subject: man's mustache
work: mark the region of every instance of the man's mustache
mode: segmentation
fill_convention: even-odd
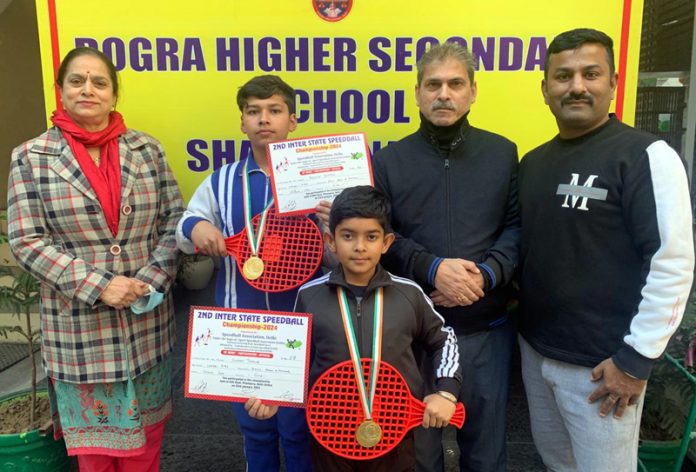
[[[586,101],[590,106],[594,105],[594,96],[587,94],[570,94],[562,98],[561,103],[562,107],[570,102],[581,101]]]
[[[456,107],[455,106],[452,102],[446,101],[435,100],[432,104],[431,106],[431,110],[434,111],[442,109],[454,111],[456,111]]]

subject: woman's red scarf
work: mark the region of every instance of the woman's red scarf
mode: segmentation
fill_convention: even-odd
[[[121,113],[111,112],[109,116],[109,125],[104,129],[97,132],[90,132],[78,126],[64,110],[55,110],[51,118],[53,124],[61,130],[72,152],[86,177],[94,190],[101,205],[108,225],[114,237],[118,233],[119,224],[121,193],[121,176],[118,137],[127,131]],[[87,147],[100,147],[100,163],[98,167],[87,151]]]

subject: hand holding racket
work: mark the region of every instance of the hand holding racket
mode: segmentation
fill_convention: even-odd
[[[205,220],[202,220],[196,223],[191,233],[191,240],[195,247],[197,252],[210,256],[223,257],[228,255],[224,236],[220,230],[213,224]]]
[[[381,361],[371,419],[381,428],[381,438],[373,447],[365,447],[358,443],[356,433],[365,422],[365,414],[355,384],[355,374],[352,361],[348,360],[335,365],[326,371],[318,378],[309,394],[306,411],[310,431],[320,444],[335,454],[349,459],[362,460],[374,459],[387,453],[399,444],[409,430],[422,424],[425,405],[422,401],[413,397],[405,381],[399,372],[388,363]],[[449,424],[462,428],[465,418],[464,405],[458,402]],[[369,376],[372,360],[363,358],[361,362],[365,378]]]
[[[447,426],[456,409],[457,403],[456,398],[452,395],[452,399],[445,398],[442,393],[433,393],[424,397],[423,402],[425,407],[422,425],[425,428],[442,428]]]

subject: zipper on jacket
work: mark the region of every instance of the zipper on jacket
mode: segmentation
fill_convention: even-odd
[[[447,256],[452,256],[452,249],[451,244],[452,240],[451,233],[451,216],[450,195],[450,191],[449,172],[450,166],[449,157],[445,157],[444,163],[445,173],[445,194],[446,228],[446,238]]]

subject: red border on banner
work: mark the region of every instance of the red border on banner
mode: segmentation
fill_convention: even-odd
[[[620,50],[618,68],[619,77],[617,86],[616,103],[615,112],[620,121],[623,117],[623,113],[625,98],[625,94],[626,70],[628,58],[628,50],[632,1],[630,0],[623,0],[623,6],[622,21],[620,37]],[[61,58],[59,47],[57,21],[56,0],[47,0],[51,37],[51,42],[54,72],[54,78],[56,77]],[[62,108],[59,91],[56,87],[56,109]],[[348,10],[342,18],[344,18],[349,12]],[[352,1],[348,4],[352,7]]]
[[[619,63],[618,68],[619,74],[617,87],[617,91],[615,113],[619,120],[622,120],[623,111],[625,99],[625,87],[627,62],[631,13],[631,0],[624,0],[621,33]]]
[[[52,54],[52,58],[54,74],[54,82],[55,82],[60,64],[61,59],[59,46],[57,22],[57,17],[56,4],[55,0],[48,0],[48,8],[50,31]],[[56,110],[62,109],[62,103],[60,99],[60,92],[58,87],[55,87]]]

